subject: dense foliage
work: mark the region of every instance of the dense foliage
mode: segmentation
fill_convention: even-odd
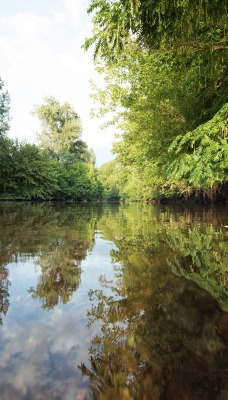
[[[2,172],[0,180],[0,189],[1,197],[5,198],[26,199],[41,199],[50,198],[56,188],[57,190],[57,174],[56,163],[51,160],[47,152],[42,151],[36,146],[31,144],[15,142],[6,138],[2,152],[3,163],[1,163],[1,168]]]
[[[120,181],[125,173],[125,184],[121,190],[121,197],[136,198],[136,193],[141,192],[140,198],[148,198],[178,194],[192,194],[201,191],[203,195],[214,198],[221,188],[226,187],[228,173],[227,116],[227,95],[228,91],[227,66],[227,50],[226,17],[227,13],[226,4],[221,1],[212,2],[206,1],[146,1],[120,0],[116,1],[92,0],[88,12],[95,12],[93,19],[94,27],[93,36],[85,41],[84,48],[94,45],[94,55],[98,70],[103,73],[106,84],[103,90],[97,89],[93,95],[100,103],[98,114],[109,114],[114,115],[112,122],[117,128],[118,140],[114,147],[120,172]],[[133,195],[129,188],[132,184],[137,189]]]
[[[80,119],[68,103],[61,105],[53,98],[45,98],[43,105],[36,107],[36,111],[43,125],[43,129],[40,135],[40,146],[12,140],[7,137],[7,133],[9,116],[9,99],[8,94],[1,91],[0,94],[1,101],[0,142],[0,163],[1,167],[0,180],[0,199],[7,199],[40,200],[50,199],[73,200],[89,200],[97,198],[99,192],[101,193],[98,183],[94,166],[95,162],[95,156],[93,151],[89,150],[87,144],[80,138],[81,130],[81,124]]]
[[[120,198],[120,172],[118,166],[118,164],[113,160],[102,165],[98,170],[98,180],[99,180],[101,184],[103,189],[102,196],[105,200],[119,200]]]
[[[86,40],[84,45],[87,49],[91,44],[95,44],[94,56],[100,55],[107,60],[116,58],[125,48],[129,43],[129,39],[134,37],[140,45],[155,49],[172,49],[176,47],[191,48],[202,50],[211,48],[216,50],[226,48],[226,30],[225,30],[227,7],[226,3],[222,0],[217,0],[212,2],[209,0],[179,0],[175,1],[169,0],[91,0],[88,13],[96,13],[93,17],[94,28],[92,37]]]

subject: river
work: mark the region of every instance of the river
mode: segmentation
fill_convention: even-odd
[[[0,208],[0,400],[89,400],[195,400],[223,400],[228,399],[228,208],[190,208],[136,203],[128,204],[117,204],[89,203],[77,204],[13,202],[1,202]]]

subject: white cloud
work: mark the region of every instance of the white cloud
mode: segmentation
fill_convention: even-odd
[[[90,112],[91,102],[89,98],[90,87],[89,82],[90,78],[99,80],[93,68],[91,54],[84,51],[81,47],[85,37],[90,35],[89,31],[91,23],[86,11],[90,0],[77,1],[73,0],[64,0],[42,4],[43,9],[39,10],[39,0],[32,3],[35,8],[26,8],[14,13],[12,8],[10,15],[0,15],[0,50],[1,54],[0,73],[11,96],[11,114],[12,118],[10,137],[24,138],[29,141],[34,141],[36,133],[39,129],[38,121],[30,115],[34,105],[41,103],[44,96],[53,95],[60,101],[69,101],[82,118],[84,139],[97,155],[98,165],[113,157],[110,152],[113,135],[111,131],[106,134],[99,129],[100,121],[90,120]],[[11,4],[16,4],[15,0]]]
[[[0,385],[6,384],[14,389],[18,392],[24,395],[30,390],[36,399],[36,392],[45,394],[48,386],[51,398],[57,389],[60,396],[65,398],[74,399],[79,392],[83,382],[80,370],[76,366],[82,362],[85,362],[88,356],[87,346],[91,343],[92,336],[80,321],[80,315],[78,321],[75,312],[66,311],[60,314],[57,310],[43,316],[42,320],[37,321],[26,321],[22,324],[17,320],[11,319],[8,327],[3,324],[2,335],[2,343],[0,369],[4,368],[4,374],[0,374]],[[24,303],[24,311],[28,312]]]

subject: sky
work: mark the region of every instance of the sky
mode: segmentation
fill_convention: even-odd
[[[104,130],[100,128],[102,120],[90,117],[90,113],[94,105],[90,96],[91,90],[90,81],[92,80],[99,85],[103,81],[96,72],[93,64],[91,51],[86,52],[81,47],[86,37],[90,37],[91,27],[91,16],[87,16],[87,10],[90,0],[0,0],[0,75],[5,84],[4,89],[8,90],[11,98],[11,128],[8,136],[14,139],[25,140],[31,143],[36,143],[36,135],[41,129],[38,119],[32,115],[35,104],[42,104],[44,96],[53,96],[61,103],[68,101],[81,118],[83,129],[82,138],[96,153],[97,167],[114,158],[111,149],[114,138],[114,129]]]

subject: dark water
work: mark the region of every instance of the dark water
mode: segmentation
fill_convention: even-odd
[[[87,204],[79,205],[12,203],[0,203],[0,399],[71,400],[97,399],[102,400],[127,400],[131,399],[148,400],[228,399],[228,209],[175,209],[144,204],[118,205]]]

